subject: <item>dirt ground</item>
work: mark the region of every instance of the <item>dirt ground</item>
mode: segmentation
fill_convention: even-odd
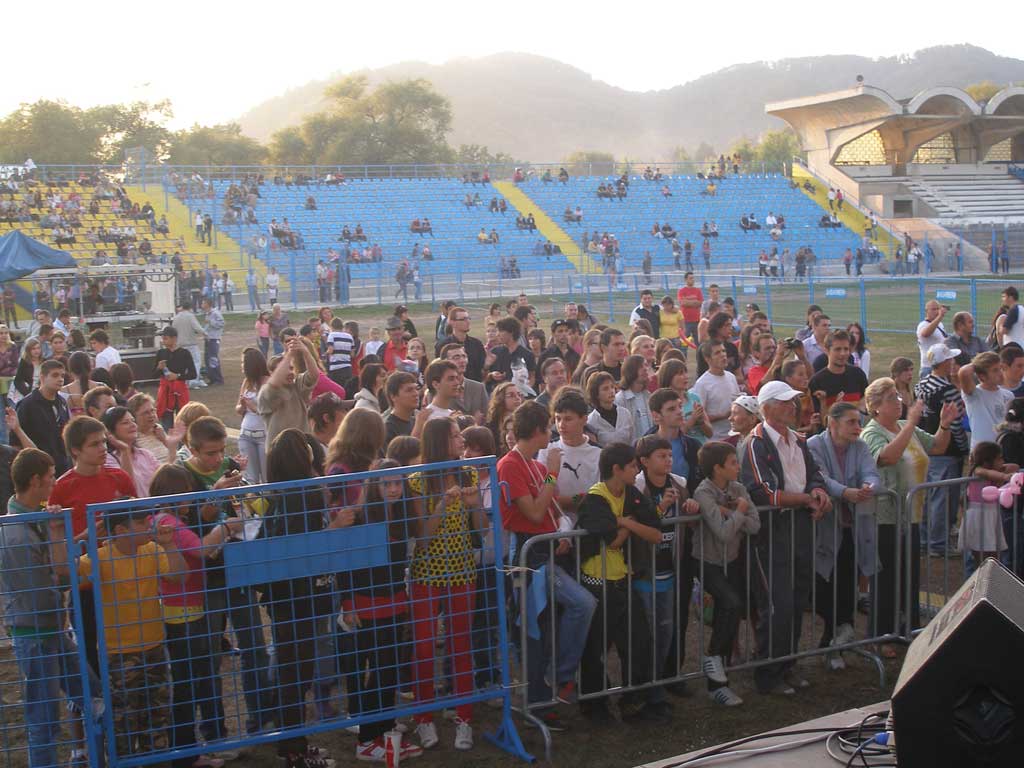
[[[858,706],[864,706],[887,699],[898,674],[903,652],[900,648],[900,658],[885,662],[886,682],[882,687],[873,661],[847,653],[848,668],[841,672],[829,672],[819,656],[800,661],[800,671],[811,683],[811,688],[789,697],[761,697],[754,690],[750,671],[733,673],[730,684],[746,703],[730,710],[714,705],[704,693],[703,680],[691,681],[691,698],[671,698],[675,716],[669,726],[624,725],[617,722],[601,731],[578,716],[576,706],[561,707],[570,731],[554,735],[553,764],[587,765],[596,768],[621,768],[667,757]],[[221,352],[226,385],[192,392],[193,399],[206,403],[229,427],[238,427],[240,419],[234,412],[241,380],[240,363],[242,348],[255,344],[254,315],[229,315]],[[478,704],[475,716],[476,749],[464,754],[451,748],[455,726],[438,717],[441,747],[416,761],[417,766],[455,768],[504,768],[522,764],[485,741],[484,735],[499,726],[499,711]],[[27,765],[18,672],[10,648],[0,646],[0,750],[6,765],[16,768]],[[935,590],[950,595],[962,580],[962,563],[957,559],[944,568],[941,560],[929,560],[926,567]],[[911,336],[876,336],[877,376],[894,354],[906,354],[916,359],[916,349]],[[325,746],[343,765],[354,759],[355,737],[339,729],[315,736],[313,742]],[[335,310],[341,317],[360,321],[364,339],[371,325],[382,327],[391,306]],[[279,767],[272,744],[248,749],[235,765],[257,768]],[[234,693],[237,689],[237,660],[230,659],[225,666],[225,693],[231,722],[235,722]],[[432,339],[435,314],[428,305],[411,306],[411,316],[423,336]],[[537,731],[525,726],[516,714],[515,721],[527,749],[543,759],[543,743]],[[474,333],[481,335],[487,306],[470,304]],[[561,310],[561,302],[547,301],[540,307],[542,328]],[[700,636],[691,621],[687,669],[692,669]],[[296,328],[315,312],[309,309],[287,312]],[[821,626],[816,626],[813,635],[818,637]]]

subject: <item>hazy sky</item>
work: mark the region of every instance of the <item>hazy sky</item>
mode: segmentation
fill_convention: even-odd
[[[413,60],[441,63],[456,57],[474,57],[505,51],[521,51],[557,58],[613,85],[634,90],[664,89],[736,63],[835,53],[888,56],[934,45],[970,42],[1009,57],[1021,54],[1018,26],[984,22],[1006,15],[1006,4],[976,3],[954,23],[946,13],[917,11],[916,5],[868,0],[836,6],[820,2],[693,4],[639,1],[626,3],[540,2],[536,0],[414,3],[404,2],[238,2],[181,0],[162,5],[114,0],[92,3],[58,1],[40,7],[27,3],[5,3],[4,84],[0,92],[0,115],[39,98],[60,98],[80,106],[143,99],[171,98],[175,112],[173,127],[229,121],[266,98],[332,73]],[[815,22],[828,26],[828,35],[801,34]]]

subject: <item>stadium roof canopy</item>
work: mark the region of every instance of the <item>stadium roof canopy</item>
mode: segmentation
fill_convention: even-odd
[[[984,161],[993,147],[1010,138],[1013,156],[1000,159],[1024,162],[1024,87],[1007,87],[981,104],[957,87],[938,86],[927,89],[908,99],[897,99],[881,88],[860,84],[850,89],[765,104],[765,112],[786,121],[796,132],[812,166],[836,163],[844,147],[860,138],[877,131],[884,154],[884,164],[896,166],[912,162],[918,149],[949,133],[956,154],[953,162],[972,163]]]

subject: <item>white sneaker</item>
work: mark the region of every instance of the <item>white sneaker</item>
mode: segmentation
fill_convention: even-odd
[[[435,724],[432,722],[420,722],[415,729],[415,734],[418,738],[422,747],[426,749],[432,748],[438,744],[439,740]]]
[[[832,652],[825,655],[826,666],[832,671],[841,671],[846,669],[846,664],[840,653],[836,652]]]
[[[839,646],[847,645],[853,643],[856,639],[855,629],[849,623],[844,623],[837,628],[833,644]]]
[[[743,700],[728,687],[724,686],[709,692],[709,697],[716,703],[723,706],[730,707],[738,706],[743,704]]]
[[[708,656],[703,659],[702,670],[705,676],[710,680],[716,683],[723,684],[727,683],[728,679],[725,673],[723,660],[721,656]]]
[[[455,749],[465,751],[473,748],[473,731],[471,725],[463,720],[456,719],[456,733],[454,743]]]

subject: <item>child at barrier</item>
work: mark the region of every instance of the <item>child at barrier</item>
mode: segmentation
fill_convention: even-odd
[[[395,708],[402,626],[408,621],[409,608],[405,580],[410,519],[410,496],[402,475],[390,475],[367,482],[366,502],[361,518],[367,524],[384,524],[388,526],[389,560],[386,564],[339,574],[338,589],[344,596],[340,621],[348,627],[353,657],[347,680],[350,717],[363,717]],[[356,760],[383,763],[386,758],[385,733],[396,729],[396,719],[392,717],[363,723],[359,727]],[[421,755],[424,749],[403,739],[397,758],[403,760]],[[382,460],[374,468],[383,470],[402,466],[394,460]]]
[[[117,754],[120,758],[166,750],[169,744],[167,729],[170,724],[170,676],[166,655],[163,616],[160,600],[161,580],[181,583],[187,578],[188,566],[175,545],[174,528],[166,525],[153,525],[150,521],[150,509],[130,508],[105,511],[103,521],[108,537],[97,553],[98,583],[92,585],[102,606],[104,632]],[[78,558],[77,569],[82,583],[91,582],[94,564],[88,554]],[[57,554],[64,547],[54,546],[54,557],[57,564]]]
[[[729,688],[725,667],[734,645],[745,601],[747,570],[739,559],[744,536],[756,534],[760,529],[760,518],[746,488],[739,482],[740,465],[735,448],[726,442],[707,442],[699,451],[699,461],[705,478],[694,493],[702,518],[699,540],[694,541],[693,556],[701,560],[703,589],[714,598],[714,614],[711,639],[702,665],[711,699],[721,705],[729,707],[741,705],[744,701]]]
[[[305,724],[305,698],[314,681],[316,657],[313,651],[317,620],[333,613],[332,594],[335,579],[330,575],[300,577],[268,583],[263,591],[263,600],[270,618],[277,663],[277,692],[280,704],[280,728],[285,730],[299,728]],[[275,493],[270,508],[264,517],[262,535],[268,538],[301,535],[326,529],[323,491],[318,487],[308,486],[300,489]],[[314,465],[314,453],[309,443],[316,440],[293,427],[279,433],[270,446],[267,459],[268,482],[273,483],[301,480],[320,476]],[[309,744],[305,736],[293,735],[276,742],[278,755],[285,759],[286,768],[333,768],[334,763],[323,748]]]
[[[492,479],[487,469],[478,468],[481,505],[488,519],[487,528],[478,532],[479,546],[475,553],[477,568],[477,604],[473,615],[472,634],[475,685],[479,689],[486,689],[500,683],[498,626],[505,616],[505,607],[497,604],[497,588],[496,555],[493,524],[491,519],[492,501]],[[464,445],[463,458],[474,458],[495,455],[494,436],[486,426],[471,426],[462,431]],[[499,554],[501,567],[506,566],[508,559],[507,542],[503,541],[504,548]]]
[[[0,527],[0,578],[4,599],[4,617],[23,684],[22,695],[30,766],[56,766],[61,727],[61,706],[59,692],[63,691],[75,716],[71,729],[76,743],[71,755],[72,762],[86,760],[80,716],[85,710],[78,651],[69,634],[62,630],[65,615],[63,597],[54,580],[54,562],[67,556],[52,557],[42,525],[14,522],[17,515],[38,512],[46,502],[54,486],[54,461],[47,453],[31,448],[20,451],[10,467],[15,494],[7,501],[8,521]],[[51,546],[63,547],[64,534],[61,518],[55,516],[49,525]],[[90,668],[90,690],[95,702],[100,705],[99,683]],[[61,507],[52,504],[47,510],[58,515]],[[98,714],[95,704],[88,715]]]
[[[558,476],[563,465],[560,448],[548,447],[550,416],[547,409],[535,402],[527,401],[514,410],[512,428],[516,444],[497,464],[498,481],[508,485],[508,493],[499,497],[504,531],[512,539],[510,560],[516,567],[521,562],[517,553],[532,536],[558,532],[563,513],[556,503]],[[531,582],[543,571],[556,603],[557,619],[554,639],[547,635],[551,622],[543,615],[537,618],[538,632],[526,634],[526,668],[520,672],[526,678],[528,703],[550,701],[553,694],[544,674],[550,663],[554,672],[554,682],[562,701],[568,703],[565,688],[574,680],[596,605],[596,599],[563,569],[556,559],[549,560],[549,545],[540,545],[530,549],[526,565],[531,571],[524,576],[518,595],[522,601],[533,587]],[[536,714],[550,730],[566,730],[555,709],[548,708]],[[555,557],[566,556],[572,549],[568,540],[563,540],[554,549]],[[533,459],[538,451],[546,448],[545,464]],[[553,648],[558,657],[552,658]]]
[[[227,589],[224,568],[223,546],[206,548],[206,609],[214,645],[212,651],[216,655],[224,650],[217,647],[230,619],[240,653],[243,688],[247,711],[246,732],[255,733],[264,725],[263,720],[271,716],[264,711],[271,705],[269,661],[262,630],[263,623],[252,590],[248,588]],[[225,455],[227,432],[220,419],[207,415],[197,419],[189,425],[186,438],[191,456],[186,460],[179,459],[179,465],[189,473],[196,491],[215,490],[238,487],[242,483],[245,461],[243,457],[229,457]],[[189,522],[193,532],[202,539],[236,514],[230,500],[200,504],[197,513]],[[209,741],[225,737],[223,718],[214,723],[204,722],[200,730]],[[218,677],[215,683],[217,690],[216,701],[221,701],[222,680]]]
[[[329,445],[325,461],[326,474],[333,477],[368,471],[380,455],[385,444],[386,430],[380,413],[366,408],[349,411]],[[365,483],[340,479],[333,480],[329,490],[331,504],[338,510],[329,513],[331,526],[341,527],[350,524],[353,517],[349,514],[342,515],[342,510],[362,507],[366,497]],[[337,714],[332,701],[331,687],[338,683],[336,671],[327,669],[321,661],[315,688],[316,707],[322,719]],[[355,655],[352,633],[335,625],[333,628],[341,674],[350,677],[355,673],[353,664]],[[319,635],[318,655],[322,657],[326,648],[324,635]],[[349,690],[349,711],[358,705],[357,697]]]
[[[959,548],[961,552],[971,552],[973,556],[973,568],[979,567],[985,558],[992,557],[999,558],[1008,548],[1003,529],[998,500],[987,501],[984,497],[986,487],[998,487],[1009,482],[1013,473],[1019,469],[1016,465],[1009,465],[1003,460],[1001,447],[995,442],[983,441],[976,445],[970,454],[969,473],[974,478],[967,486],[967,504],[959,533]]]
[[[437,639],[437,620],[443,600],[445,604],[448,643],[454,669],[454,690],[457,696],[469,695],[473,690],[471,629],[476,583],[476,568],[473,558],[472,531],[485,531],[489,521],[481,508],[478,474],[474,468],[434,473],[413,473],[407,482],[413,495],[413,507],[418,526],[415,548],[410,571],[411,580],[415,667],[414,683],[418,703],[434,699],[435,644]],[[465,444],[454,420],[447,417],[431,420],[423,427],[421,460],[425,464],[450,461],[460,458]],[[456,706],[455,749],[467,750],[473,747],[472,720],[473,708],[470,703]],[[432,712],[417,715],[416,732],[424,749],[439,743]]]
[[[72,468],[59,477],[49,498],[51,504],[72,509],[72,534],[76,541],[86,541],[88,532],[87,505],[107,502],[134,496],[136,491],[131,478],[120,468],[106,467],[106,430],[102,423],[90,417],[80,415],[68,423],[63,434],[65,447],[74,464]],[[83,633],[81,640],[85,647],[88,660],[94,672],[99,673],[95,600],[93,589],[80,584]],[[97,537],[103,537],[103,522],[101,518],[97,522]]]
[[[686,623],[675,611],[678,591],[681,610],[687,613],[694,570],[689,550],[681,551],[693,538],[692,533],[686,534],[689,525],[679,526],[661,523],[661,540],[655,550],[651,568],[636,574],[633,583],[635,597],[642,603],[649,624],[654,630],[654,679],[677,677],[682,663],[676,663],[674,644],[685,645]],[[668,439],[655,434],[643,437],[637,442],[636,453],[641,469],[635,480],[635,487],[650,500],[659,518],[698,514],[698,503],[689,497],[686,478],[672,473],[673,448]],[[677,578],[689,580],[685,590],[677,588]]]
[[[236,517],[229,518],[211,530],[201,539],[188,527],[193,518],[193,504],[186,503],[177,507],[167,505],[155,514],[155,523],[173,528],[175,544],[188,568],[183,582],[161,578],[160,585],[165,635],[173,688],[172,697],[170,745],[172,749],[186,749],[196,744],[195,711],[198,705],[208,729],[216,723],[216,732],[225,733],[223,705],[219,693],[219,674],[215,665],[208,619],[205,612],[204,547],[218,551],[230,537],[241,530],[242,520]],[[153,476],[148,491],[154,497],[191,493],[195,489],[189,472],[180,466],[164,465]],[[173,768],[220,768],[224,760],[204,755],[174,760]]]
[[[580,507],[577,527],[587,532],[580,540],[581,582],[597,599],[597,620],[591,624],[582,659],[580,682],[580,694],[600,692],[607,686],[607,643],[616,647],[622,666],[622,686],[629,687],[646,684],[652,680],[650,630],[641,601],[628,599],[632,571],[649,567],[649,544],[661,544],[660,520],[651,502],[634,485],[638,470],[634,448],[624,443],[612,443],[602,449],[599,464],[601,481],[590,489]],[[625,722],[647,720],[666,721],[671,719],[671,707],[664,699],[664,689],[655,686],[640,693],[629,691],[622,696],[618,706]],[[606,698],[581,702],[581,712],[594,722],[610,721],[611,717]]]

